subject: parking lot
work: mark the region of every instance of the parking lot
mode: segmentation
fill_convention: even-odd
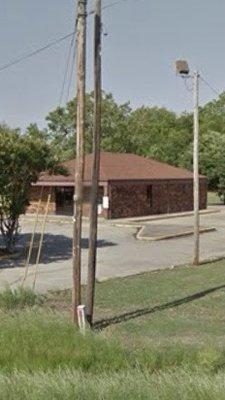
[[[135,239],[140,223],[124,224],[116,225],[115,221],[105,221],[101,220],[99,224],[98,253],[97,280],[102,280],[115,277],[120,277],[171,267],[182,264],[190,263],[192,259],[193,243],[193,235],[157,241],[142,241]],[[72,222],[67,220],[52,219],[47,224],[40,263],[38,267],[37,290],[43,292],[52,289],[63,289],[71,287],[72,265],[71,253],[72,241]],[[216,227],[215,231],[201,234],[201,260],[225,256],[225,210],[222,206],[218,212],[201,215],[201,227]],[[34,223],[33,219],[25,218],[22,221],[22,228],[20,246],[27,248],[20,256],[10,260],[2,259],[0,263],[0,287],[2,288],[8,284],[13,286],[18,284],[23,278],[28,244]],[[157,233],[160,225],[167,226],[167,231],[171,231],[171,226],[180,227],[193,225],[193,216],[187,217],[179,217],[153,221],[142,222],[151,225],[151,233],[155,226]],[[83,250],[83,259],[82,282],[86,281],[88,245],[88,221],[84,221],[82,246]],[[37,251],[37,246],[39,235],[36,236],[36,245],[29,270],[27,284],[31,285],[34,277],[35,251]],[[38,227],[39,233],[41,228],[41,222]]]

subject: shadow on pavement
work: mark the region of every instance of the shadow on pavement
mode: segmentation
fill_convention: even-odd
[[[176,307],[184,304],[204,297],[209,294],[221,289],[225,289],[225,285],[221,285],[216,287],[210,288],[200,292],[195,293],[192,295],[179,299],[150,308],[144,308],[112,317],[113,318],[104,319],[97,321],[92,325],[95,330],[102,330],[107,327],[111,325],[117,324],[146,315],[150,314],[170,308]]]
[[[47,233],[44,236],[43,245],[40,259],[40,263],[46,264],[70,259],[72,256],[72,239],[66,236],[62,235],[55,235]],[[31,236],[30,234],[22,234],[18,243],[15,254],[6,258],[0,259],[0,268],[10,268],[24,266],[27,258]],[[40,233],[35,234],[34,244],[33,248],[32,255],[30,262],[31,265],[35,263],[40,239]],[[104,240],[100,240],[100,238],[97,242],[97,247],[99,248],[115,246],[118,244]],[[82,238],[82,249],[88,249],[88,245],[89,241],[88,238]]]

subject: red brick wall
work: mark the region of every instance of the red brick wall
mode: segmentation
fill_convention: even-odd
[[[49,208],[49,214],[54,214],[56,213],[56,209],[55,188],[48,187],[44,187],[42,198],[42,202],[40,212],[42,215],[45,211],[47,199],[48,194],[51,193],[51,200]],[[31,188],[30,195],[30,204],[27,208],[27,212],[30,213],[36,213],[38,205],[39,200],[41,195],[41,187],[39,187],[35,186]],[[83,213],[84,216],[89,217],[90,211],[90,188],[85,186],[84,191]],[[102,198],[103,196],[103,187],[99,187],[99,197]],[[101,216],[107,217],[106,212],[106,210],[102,210],[102,212]]]
[[[165,181],[161,183],[138,184],[124,183],[114,183],[110,184],[109,191],[110,203],[109,218],[115,218],[139,216],[149,215],[162,214],[193,210],[193,181],[177,181],[173,182],[169,181]],[[203,209],[207,207],[207,184],[205,179],[201,179],[200,184],[200,208]],[[148,196],[147,187],[152,185],[151,194],[151,202]]]
[[[108,188],[109,202],[109,210],[102,210],[101,216],[108,218],[118,218],[140,216],[149,215],[162,214],[193,210],[193,182],[191,181],[177,181],[173,182],[169,181],[160,183],[138,184],[126,182],[127,183],[111,183]],[[32,187],[30,198],[30,205],[27,210],[29,212],[36,212],[41,191],[41,187]],[[207,184],[206,179],[201,179],[200,184],[200,208],[203,209],[207,207]],[[84,216],[89,217],[90,209],[90,188],[85,188],[84,193],[84,205],[83,203]],[[47,196],[51,192],[51,187],[44,187],[43,198],[41,212],[44,213],[46,204]],[[49,209],[49,213],[53,215],[56,211],[55,196],[55,191],[52,187],[52,195]],[[151,205],[147,194],[147,186],[152,186]],[[103,187],[100,188],[100,197],[103,197]]]
[[[208,190],[207,179],[205,178],[206,179],[201,179],[200,182],[200,209],[206,209],[207,207],[207,196]]]

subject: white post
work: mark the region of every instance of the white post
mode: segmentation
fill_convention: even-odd
[[[193,75],[193,84],[194,106],[194,137],[193,160],[193,178],[194,184],[193,188],[194,196],[194,250],[193,265],[199,265],[199,76],[200,76],[197,70]]]
[[[86,316],[85,305],[79,305],[77,308],[77,316],[78,324],[80,331],[82,335],[85,335],[86,331]]]

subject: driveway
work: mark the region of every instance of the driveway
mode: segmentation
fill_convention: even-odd
[[[109,221],[100,221],[99,227],[97,278],[99,281],[110,278],[122,277],[188,263],[192,262],[193,242],[193,236],[182,237],[157,241],[140,241],[136,240],[137,227],[128,225],[120,227]],[[72,223],[61,223],[59,220],[48,222],[43,246],[43,250],[39,266],[36,287],[39,292],[45,292],[51,289],[63,289],[71,287],[72,265],[71,255],[72,237]],[[221,212],[201,215],[201,227],[215,227],[216,231],[201,234],[201,260],[225,256],[225,208],[221,206]],[[9,284],[13,287],[23,279],[26,252],[18,259],[0,261],[0,289]],[[158,230],[160,225],[171,225],[179,227],[184,226],[192,226],[194,217],[188,216],[152,221],[150,225]],[[83,249],[83,260],[82,283],[86,281],[88,245],[88,222],[84,221],[82,245]],[[33,221],[26,217],[22,222],[21,246],[28,245],[33,226]],[[32,285],[34,274],[35,255],[34,253],[29,270],[27,284]],[[41,224],[39,224],[38,231],[40,232]]]

